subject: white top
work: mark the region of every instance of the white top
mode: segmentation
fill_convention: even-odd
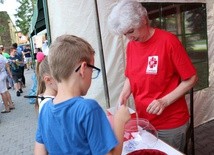
[[[8,61],[5,57],[0,54],[0,72],[4,72],[5,70],[5,66]]]
[[[48,43],[47,39],[43,44],[42,47],[42,52],[45,53],[43,54],[47,56],[49,51]]]
[[[40,99],[42,98],[38,98],[39,110],[39,114],[44,104],[51,99],[55,98],[53,97],[55,96],[42,96],[46,99],[42,100]]]

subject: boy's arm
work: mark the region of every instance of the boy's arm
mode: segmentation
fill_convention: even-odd
[[[114,128],[114,132],[117,138],[119,144],[106,155],[121,155],[123,147],[124,137],[124,132],[125,124],[126,124],[129,119],[130,121],[131,116],[129,112],[128,107],[124,105],[121,105],[114,116],[114,125],[113,123]]]
[[[34,153],[34,155],[48,155],[48,154],[45,148],[44,144],[41,144],[37,142],[35,142]]]

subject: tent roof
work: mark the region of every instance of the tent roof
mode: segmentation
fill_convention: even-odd
[[[45,20],[44,9],[43,5],[43,1],[41,0],[37,0],[37,3],[34,9],[33,16],[32,18],[30,27],[29,32],[30,37],[37,34],[39,32],[45,29],[46,29]]]

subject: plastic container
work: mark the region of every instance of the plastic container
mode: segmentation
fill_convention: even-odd
[[[129,153],[140,149],[149,149],[153,148],[156,144],[158,140],[158,134],[156,129],[152,126],[148,120],[142,118],[136,119],[138,118],[134,118],[130,120],[129,120],[125,126],[124,141],[125,141],[124,143],[123,152]]]

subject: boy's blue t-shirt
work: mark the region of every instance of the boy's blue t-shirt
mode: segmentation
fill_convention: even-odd
[[[49,100],[43,107],[40,113],[38,121],[38,127],[36,135],[36,142],[44,144],[47,150],[50,155],[98,155],[102,155],[106,154],[115,147],[118,143],[116,138],[104,111],[95,100],[89,99],[85,99],[81,97],[76,97],[58,104],[53,104],[52,100]]]
[[[10,67],[12,74],[21,73],[22,72],[19,64],[18,64],[12,61],[15,60],[22,61],[22,58],[17,55],[13,56],[15,57],[9,57],[9,61]]]

